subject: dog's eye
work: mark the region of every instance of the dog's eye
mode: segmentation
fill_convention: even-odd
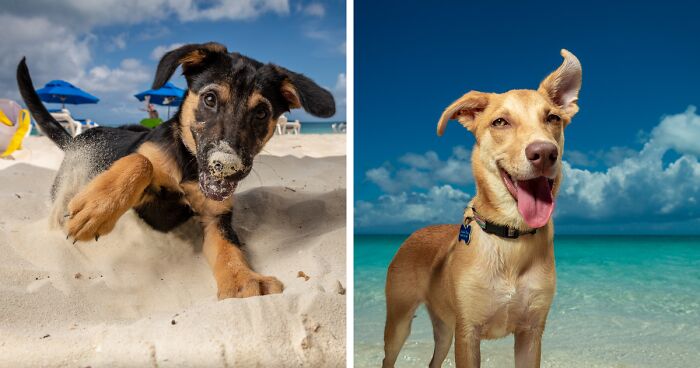
[[[269,114],[267,110],[263,108],[260,108],[256,110],[255,115],[255,119],[260,120],[265,120],[267,119]]]
[[[494,120],[491,125],[494,127],[504,127],[510,125],[510,123],[506,120],[502,118],[497,118],[499,119]]]
[[[206,106],[212,108],[216,107],[217,101],[216,95],[211,92],[209,92],[204,94],[202,98]]]
[[[555,114],[549,114],[546,119],[546,122],[551,124],[553,123],[557,123],[561,121],[561,117]]]

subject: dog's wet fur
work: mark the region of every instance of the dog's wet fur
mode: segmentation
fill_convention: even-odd
[[[241,297],[282,292],[282,285],[276,278],[259,275],[251,270],[238,246],[240,242],[232,226],[231,197],[240,181],[251,172],[254,159],[274,133],[278,117],[291,109],[302,108],[314,116],[329,117],[335,114],[335,103],[331,94],[303,75],[269,63],[265,64],[235,52],[229,53],[225,46],[215,43],[186,45],[166,53],[159,62],[152,88],[157,89],[163,86],[180,66],[187,81],[187,90],[183,102],[174,117],[152,130],[135,124],[118,128],[97,127],[73,137],[48,113],[34,89],[25,60],[21,61],[16,72],[20,93],[42,132],[65,151],[65,157],[53,185],[51,193],[54,204],[52,223],[63,228],[74,241],[87,241],[107,235],[121,215],[131,208],[155,230],[167,232],[196,215],[204,229],[204,253],[213,269],[218,287],[218,298]]]
[[[389,266],[386,284],[387,317],[384,336],[384,367],[393,367],[408,335],[416,307],[425,303],[432,323],[435,346],[430,367],[440,367],[455,339],[456,366],[461,368],[481,366],[480,341],[515,334],[515,367],[540,367],[541,345],[546,319],[555,291],[555,274],[551,212],[562,177],[561,164],[564,142],[564,130],[578,110],[578,96],[582,77],[581,66],[577,58],[567,50],[562,50],[563,64],[542,81],[538,90],[513,90],[500,94],[471,91],[446,108],[438,123],[438,135],[442,135],[449,120],[457,120],[477,137],[471,158],[477,192],[464,215],[474,217],[474,208],[481,217],[492,223],[517,229],[526,234],[514,239],[504,238],[485,232],[471,220],[471,237],[468,243],[459,241],[460,225],[439,225],[426,227],[415,232],[403,243]]]

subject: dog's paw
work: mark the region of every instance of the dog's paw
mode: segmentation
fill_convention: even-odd
[[[122,213],[120,206],[109,196],[89,196],[80,194],[71,200],[68,206],[69,212],[65,227],[68,237],[78,241],[98,240],[99,236],[107,234],[113,229]]]
[[[277,278],[270,276],[264,276],[254,272],[249,271],[239,273],[230,278],[219,283],[218,290],[218,300],[230,298],[240,298],[281,293],[283,290],[283,284]]]

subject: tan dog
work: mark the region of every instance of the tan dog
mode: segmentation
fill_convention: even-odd
[[[561,159],[564,141],[564,129],[578,110],[577,102],[582,73],[578,58],[563,49],[564,63],[541,83],[538,90],[513,90],[500,94],[471,91],[445,109],[438,123],[438,135],[442,135],[448,119],[456,119],[476,136],[476,141],[471,158],[477,193],[465,213],[465,225],[441,225],[424,228],[412,234],[402,245],[389,267],[386,286],[387,312],[384,367],[393,367],[399,352],[409,333],[415,310],[422,303],[426,304],[434,330],[435,348],[430,367],[440,367],[447,354],[454,335],[457,367],[480,367],[480,340],[501,338],[511,333],[515,335],[515,367],[539,367],[542,337],[548,312],[555,292],[555,266],[553,248],[553,225],[550,218],[554,208],[554,200],[561,181]]]

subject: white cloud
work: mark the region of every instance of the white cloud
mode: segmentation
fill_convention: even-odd
[[[80,87],[90,91],[101,92],[124,92],[130,94],[136,93],[139,87],[152,78],[152,73],[138,59],[123,59],[118,67],[112,68],[102,65],[91,68],[86,74],[79,77],[76,82]]]
[[[121,50],[125,49],[127,45],[126,39],[128,34],[124,33],[119,33],[121,34],[116,35],[110,39],[109,43],[105,46],[108,51]]]
[[[342,107],[346,106],[346,92],[347,86],[346,77],[345,73],[339,73],[337,78],[336,83],[331,92],[333,93],[337,105]]]
[[[332,38],[332,35],[330,31],[312,28],[309,28],[304,31],[304,35],[309,38],[311,39],[330,42]]]
[[[396,168],[388,163],[381,167],[368,170],[366,174],[366,179],[380,187],[385,193],[396,193],[413,188],[427,189],[439,185],[445,184],[466,185],[473,182],[469,157],[471,152],[462,146],[456,146],[449,157],[444,161],[439,158],[438,154],[433,151],[429,151],[422,154],[408,153],[398,159],[400,166]]]
[[[312,3],[304,7],[303,13],[307,15],[322,18],[325,16],[325,8],[322,4],[318,3]]]
[[[59,19],[65,24],[70,24],[73,29],[88,30],[95,26],[103,26],[117,24],[136,24],[145,22],[170,19],[174,17],[182,21],[223,20],[239,20],[255,18],[265,13],[275,13],[279,15],[287,15],[289,11],[289,4],[287,0],[216,0],[204,2],[199,2],[192,0],[160,0],[138,1],[108,0],[97,1],[89,0],[68,0],[59,2],[50,0],[26,0],[3,4],[3,10],[9,13],[27,16],[43,16]]]
[[[44,82],[58,78],[69,80],[77,78],[91,60],[89,44],[92,39],[91,35],[80,37],[69,28],[59,24],[54,24],[45,18],[37,17],[22,17],[6,14],[0,14],[0,22],[3,28],[3,40],[0,44],[0,96],[16,99],[19,97],[16,86],[15,71],[21,57],[26,55],[35,83]]]
[[[167,52],[182,46],[185,45],[182,43],[172,43],[174,44],[166,45],[160,45],[155,48],[154,49],[150,54],[150,58],[154,60],[160,60],[161,57]]]
[[[667,116],[652,131],[649,139],[640,151],[604,171],[592,171],[574,168],[567,162],[564,166],[564,181],[558,202],[557,216],[566,219],[602,220],[607,219],[618,221],[650,221],[654,219],[687,219],[700,217],[700,164],[697,159],[700,154],[700,117],[691,106],[686,113]],[[669,164],[664,164],[664,155],[671,150],[681,156]]]
[[[180,19],[184,21],[209,20],[220,20],[225,19],[236,20],[249,19],[257,17],[265,13],[270,12],[286,16],[289,12],[289,4],[287,0],[223,0],[215,1],[205,7],[197,6],[194,1],[188,0],[174,0],[170,2]]]
[[[397,226],[409,224],[418,224],[453,223],[458,222],[466,204],[470,199],[470,195],[449,185],[431,187],[426,193],[416,192],[403,192],[396,194],[386,194],[381,196],[375,201],[357,201],[355,209],[357,226],[363,228],[369,228],[377,226]]]

